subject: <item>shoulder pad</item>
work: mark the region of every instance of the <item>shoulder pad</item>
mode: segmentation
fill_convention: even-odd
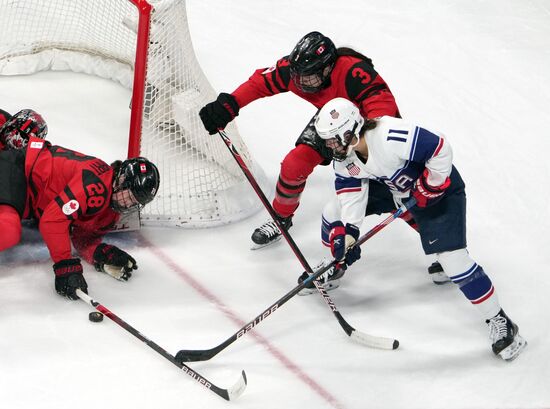
[[[346,90],[350,99],[355,100],[373,85],[374,81],[378,76],[378,74],[372,65],[365,60],[361,60],[351,66],[346,74],[345,83]]]

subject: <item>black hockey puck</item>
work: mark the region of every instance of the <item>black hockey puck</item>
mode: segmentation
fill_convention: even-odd
[[[93,322],[99,322],[103,321],[103,314],[100,312],[95,311],[89,313],[89,320]]]

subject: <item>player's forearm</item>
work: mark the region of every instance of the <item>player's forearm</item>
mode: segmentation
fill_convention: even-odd
[[[72,243],[80,258],[93,265],[93,255],[95,250],[99,244],[101,244],[104,235],[90,234],[75,228],[71,235]]]
[[[67,259],[72,258],[69,230],[70,223],[66,220],[56,221],[41,220],[39,226],[40,232],[48,248],[51,257],[54,263]]]

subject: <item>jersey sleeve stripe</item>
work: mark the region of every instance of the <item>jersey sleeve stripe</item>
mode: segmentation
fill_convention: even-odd
[[[64,192],[69,199],[70,200],[75,200],[78,202],[75,195],[73,193],[69,187],[70,186],[65,186],[64,191]],[[78,216],[81,217],[82,215],[82,211],[81,206],[79,206],[77,212]]]
[[[413,137],[413,142],[412,140],[411,146],[409,158],[409,161],[413,160],[416,151],[416,147],[418,139],[419,128],[417,127],[416,126],[415,131]]]
[[[279,92],[285,92],[286,90],[284,87],[279,84],[279,79],[278,70],[274,70],[271,74],[271,80],[276,88],[277,88]]]
[[[336,190],[336,194],[339,195],[345,193],[361,192],[362,190],[362,188],[360,187],[358,188],[348,188],[338,189]]]
[[[335,188],[337,191],[342,189],[351,188],[361,188],[361,180],[359,179],[353,178],[337,177],[335,181]]]
[[[62,211],[63,214],[70,220],[74,220],[74,218],[72,214],[66,214],[63,210],[64,203],[60,196],[56,196],[54,199],[57,204]]]
[[[269,85],[269,81],[266,75],[263,76],[264,82],[264,84],[266,88],[271,95],[273,95],[275,94],[270,84]]]
[[[433,155],[431,156],[433,157],[437,156],[441,150],[444,144],[444,140],[443,138],[439,138],[439,143]]]
[[[411,149],[409,160],[417,162],[426,162],[434,156],[442,146],[441,142],[442,138],[435,134],[421,127],[416,127],[413,143]]]
[[[372,96],[380,91],[387,89],[387,85],[385,84],[380,84],[369,88],[367,88],[360,93],[356,98],[356,102],[360,103]]]

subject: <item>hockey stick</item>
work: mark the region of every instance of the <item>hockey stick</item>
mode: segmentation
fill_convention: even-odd
[[[93,307],[140,340],[146,344],[165,358],[182,370],[193,379],[205,387],[224,399],[230,401],[234,400],[240,396],[245,390],[247,384],[246,373],[242,370],[240,379],[230,389],[224,389],[215,385],[183,363],[179,362],[170,354],[164,349],[157,344],[146,337],[137,330],[116,315],[104,306],[79,289],[75,291],[79,298]]]
[[[310,276],[314,273],[312,269],[294,241],[286,229],[279,220],[279,218],[271,205],[242,158],[230,139],[222,129],[217,132],[221,137],[232,155],[238,164],[272,218],[305,270]],[[364,344],[362,340],[369,335],[360,332],[356,334],[357,330],[353,327],[345,320],[328,294],[321,284],[317,281],[313,281],[318,291],[322,296],[325,302],[337,319],[340,325],[348,336],[357,341]]]
[[[205,361],[211,359],[238,339],[247,333],[269,316],[294,296],[309,283],[319,277],[337,263],[335,259],[331,263],[321,268],[270,306],[226,340],[214,348],[203,350],[180,350],[175,357],[179,362],[186,362]],[[395,339],[373,336],[354,330],[348,335],[355,341],[368,346],[383,349],[397,349],[400,343]],[[395,211],[389,216],[358,239],[355,246],[361,245],[394,220],[400,217],[411,207],[415,204],[414,198]]]

